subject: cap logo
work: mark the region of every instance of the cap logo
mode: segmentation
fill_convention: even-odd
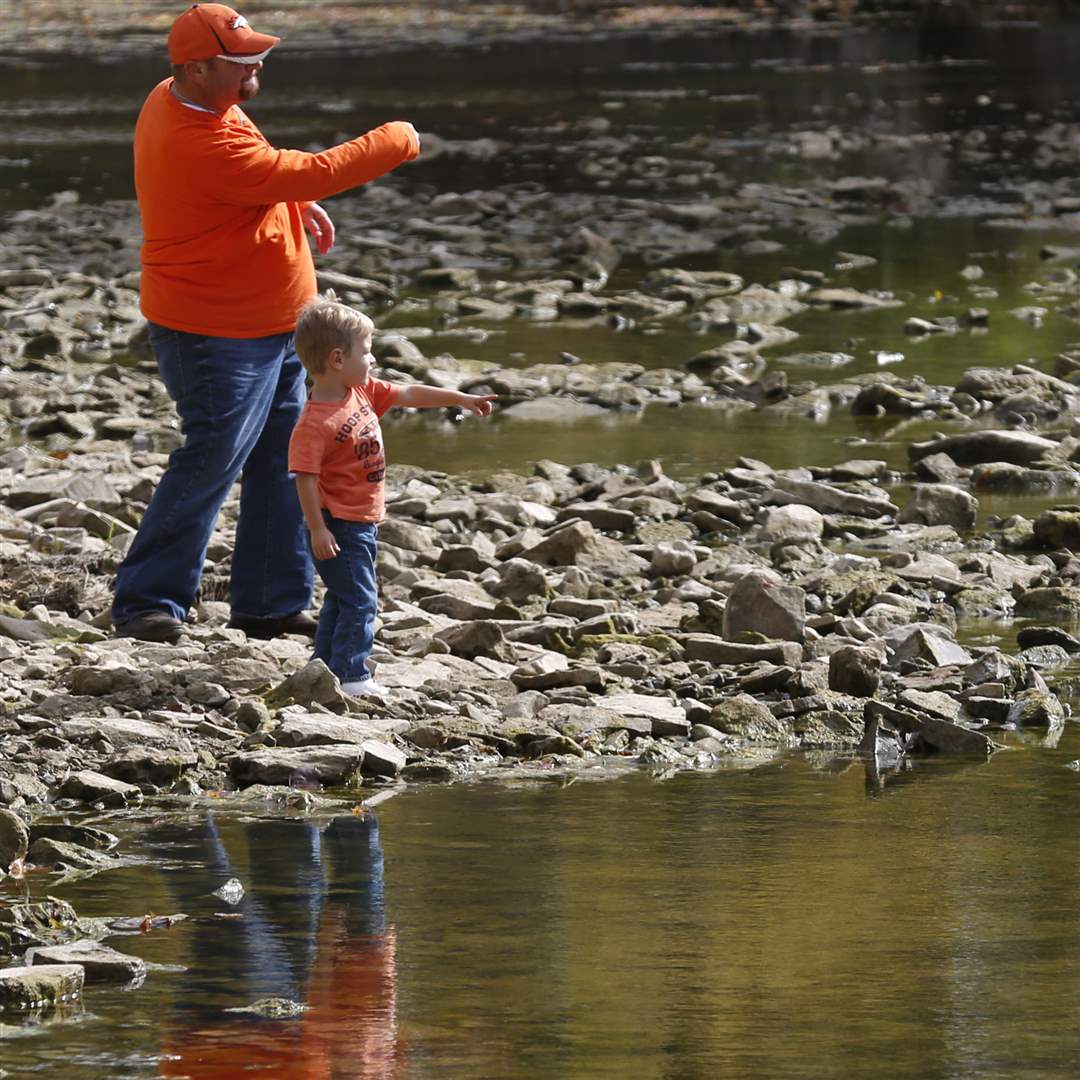
[[[245,29],[250,29],[249,23],[243,15],[235,15],[229,22],[228,26],[230,30]]]

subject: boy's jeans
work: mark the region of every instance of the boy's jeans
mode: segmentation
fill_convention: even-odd
[[[209,337],[181,332],[150,324],[150,340],[162,378],[179,414],[185,443],[170,455],[168,468],[158,484],[128,554],[118,570],[112,618],[118,623],[144,612],[163,611],[183,621],[195,599],[208,544],[221,506],[242,469],[240,512],[231,567],[230,602],[234,614],[266,618],[291,615],[310,606],[314,574],[294,481],[287,469],[288,441],[305,399],[304,373],[295,353],[291,332],[253,339]]]
[[[371,676],[365,664],[374,644],[374,627],[377,611],[376,557],[377,551],[377,524],[337,519],[324,509],[323,518],[338,543],[339,554],[331,559],[314,561],[327,590],[316,633],[313,658],[323,660],[342,683],[366,681]]]

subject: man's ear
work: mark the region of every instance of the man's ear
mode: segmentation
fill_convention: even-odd
[[[185,79],[197,83],[201,82],[205,77],[209,67],[208,61],[189,61],[183,65]]]

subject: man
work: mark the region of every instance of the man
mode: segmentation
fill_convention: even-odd
[[[318,154],[274,149],[239,106],[257,95],[263,61],[280,39],[254,31],[243,16],[223,4],[196,3],[175,20],[167,42],[173,73],[148,95],[134,131],[135,181],[143,228],[141,302],[157,364],[180,417],[184,442],[172,455],[118,575],[112,613],[116,635],[175,643],[195,599],[206,550],[219,511],[236,478],[241,475],[240,512],[230,574],[231,625],[263,639],[286,633],[314,634],[315,622],[306,612],[312,598],[313,576],[302,514],[287,466],[288,440],[304,400],[304,374],[292,346],[297,312],[317,291],[313,262],[303,230],[310,232],[322,254],[334,245],[334,223],[316,201],[371,180],[419,154],[419,139],[411,123],[394,122]]]

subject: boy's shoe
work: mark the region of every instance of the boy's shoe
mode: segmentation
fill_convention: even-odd
[[[161,643],[176,644],[181,637],[183,625],[180,621],[165,612],[154,610],[140,613],[114,625],[114,636],[121,638],[131,638],[144,641]]]
[[[242,629],[248,637],[267,640],[288,634],[300,634],[314,639],[318,622],[304,611],[285,616],[277,617],[258,617],[233,614],[226,625],[230,628]]]
[[[341,683],[341,688],[344,693],[355,697],[368,696],[389,697],[389,690],[376,682],[373,678],[359,681]]]

